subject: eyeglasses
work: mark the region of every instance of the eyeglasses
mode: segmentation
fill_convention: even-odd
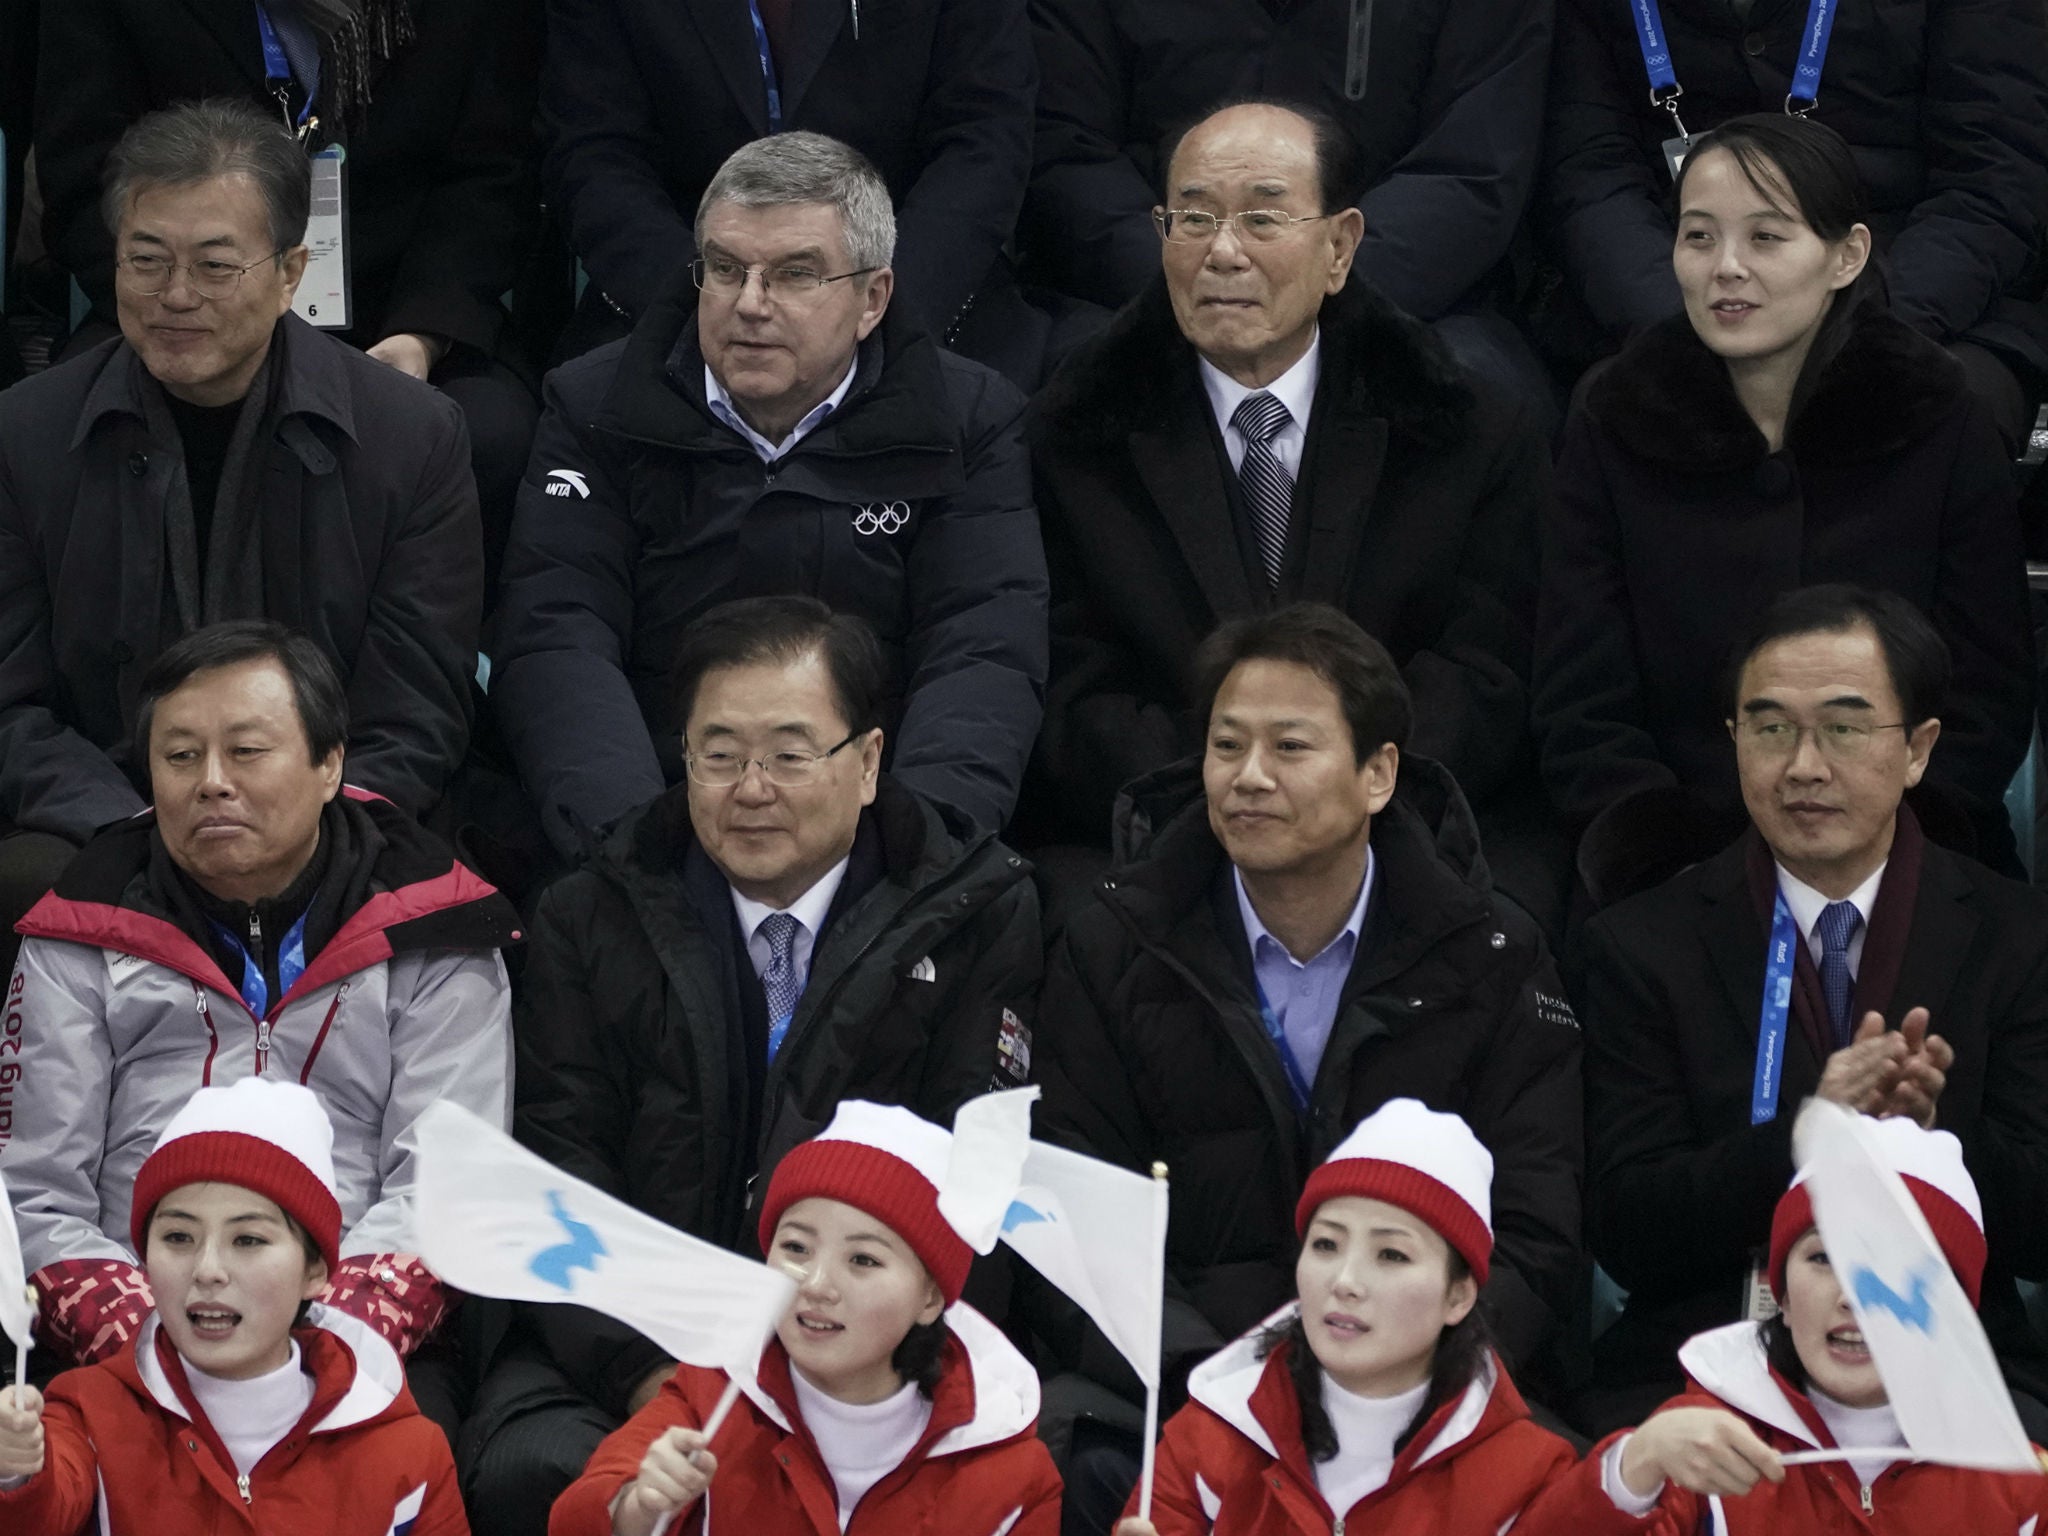
[[[737,296],[744,288],[749,276],[758,275],[765,295],[771,299],[801,301],[814,298],[829,285],[872,273],[879,268],[870,267],[835,275],[825,275],[803,266],[748,265],[726,258],[713,257],[694,260],[689,267],[696,288],[725,297]]]
[[[823,754],[787,749],[752,759],[735,752],[714,750],[704,753],[685,753],[686,772],[692,781],[706,788],[731,788],[740,783],[749,767],[758,763],[767,782],[779,788],[800,788],[815,781],[827,760],[866,733],[857,729]]]
[[[1910,729],[1904,722],[1882,725],[1847,719],[1824,719],[1808,727],[1783,718],[1757,717],[1743,720],[1738,728],[1741,737],[1755,753],[1772,760],[1789,760],[1797,754],[1802,737],[1810,731],[1821,753],[1833,761],[1852,761],[1867,755],[1876,731]]]
[[[1214,239],[1224,225],[1232,226],[1241,242],[1272,243],[1288,235],[1295,225],[1327,219],[1333,215],[1298,216],[1276,209],[1253,209],[1225,216],[1199,210],[1154,208],[1153,219],[1162,239],[1175,243],[1205,243]]]
[[[244,265],[208,258],[180,264],[155,253],[130,254],[115,262],[117,280],[136,296],[158,296],[167,290],[181,269],[187,273],[191,287],[203,297],[214,300],[226,299],[236,291],[244,273],[280,258],[287,248],[280,248],[269,255]]]

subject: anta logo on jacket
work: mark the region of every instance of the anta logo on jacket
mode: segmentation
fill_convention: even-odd
[[[46,1460],[44,1470],[13,1491],[0,1492],[0,1529],[26,1536],[58,1536],[87,1529],[103,1536],[458,1536],[469,1532],[446,1436],[417,1412],[396,1353],[366,1324],[317,1305],[294,1336],[316,1388],[307,1411],[244,1477],[190,1392],[183,1363],[153,1315],[135,1340],[109,1362],[64,1373],[50,1386],[45,1414]]]

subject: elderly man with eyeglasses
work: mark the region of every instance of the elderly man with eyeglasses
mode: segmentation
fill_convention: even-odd
[[[1824,585],[1778,596],[1738,639],[1725,716],[1750,828],[1727,850],[1599,914],[1587,925],[1578,996],[1585,1033],[1588,1234],[1595,1257],[1629,1294],[1620,1320],[1594,1343],[1595,1376],[1580,1426],[1596,1433],[1635,1422],[1681,1384],[1677,1345],[1699,1330],[1757,1313],[1769,1298],[1755,1259],[1769,1244],[1773,1208],[1793,1170],[1791,1127],[1802,1100],[1816,1095],[1873,1116],[1902,1115],[1957,1134],[1982,1197],[1990,1256],[1980,1313],[2034,1435],[2048,1422],[2048,1356],[2013,1284],[2048,1271],[2048,896],[1932,842],[1905,798],[1939,749],[1950,662],[1946,645],[1920,611],[1898,594]]]
[[[1054,660],[1043,743],[1044,793],[1030,797],[1044,834],[1105,843],[1118,787],[1198,747],[1200,726],[1187,706],[1195,648],[1222,621],[1305,598],[1337,606],[1388,648],[1415,697],[1415,749],[1448,766],[1479,813],[1501,884],[1540,917],[1557,905],[1555,868],[1503,856],[1544,819],[1532,771],[1528,687],[1539,517],[1549,491],[1549,454],[1529,405],[1460,370],[1429,330],[1385,300],[1352,271],[1363,233],[1357,149],[1339,124],[1313,109],[1269,100],[1221,109],[1189,130],[1172,153],[1155,218],[1162,272],[1048,388],[1033,436],[1036,482],[1054,583]]]
[[[885,182],[859,153],[823,135],[795,131],[753,142],[727,159],[696,210],[696,252],[628,337],[555,370],[515,522],[496,630],[495,713],[548,836],[564,858],[578,857],[610,822],[683,778],[682,735],[666,684],[677,637],[698,615],[727,598],[763,593],[805,593],[870,623],[884,646],[892,771],[987,830],[1007,822],[1038,725],[1046,660],[1046,576],[1021,429],[1023,398],[991,371],[944,352],[893,304],[895,222]]]
[[[89,833],[144,808],[148,777],[129,729],[141,677],[178,637],[220,620],[270,618],[308,634],[335,664],[349,693],[349,778],[416,815],[434,806],[466,749],[483,586],[481,531],[462,414],[440,393],[321,334],[290,311],[305,265],[311,175],[304,151],[275,115],[238,102],[203,102],[151,114],[128,131],[110,159],[103,207],[115,239],[114,285],[122,334],[0,395],[0,834],[0,927],[12,965],[12,924]]]
[[[752,1252],[753,1196],[782,1154],[823,1126],[845,1097],[904,1105],[943,1123],[966,1098],[1027,1081],[1041,950],[1036,894],[1025,863],[987,833],[971,833],[882,770],[887,667],[871,629],[809,596],[764,596],[715,606],[686,631],[675,664],[674,714],[686,781],[627,815],[588,862],[541,897],[517,1012],[516,1134],[536,1152],[681,1230]],[[660,1345],[580,1307],[539,1306],[526,1314],[480,1395],[463,1457],[472,1525],[495,1536],[539,1536],[551,1504],[605,1434],[652,1396],[674,1368]]]

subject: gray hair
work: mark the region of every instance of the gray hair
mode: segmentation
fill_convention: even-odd
[[[708,210],[719,201],[750,208],[798,204],[829,204],[839,213],[849,258],[856,270],[883,267],[892,261],[896,232],[892,204],[886,183],[870,161],[856,149],[828,136],[808,131],[793,131],[752,141],[731,155],[719,169],[701,197],[695,216],[694,237],[701,250]]]
[[[150,113],[132,124],[110,154],[104,171],[101,211],[109,231],[118,237],[133,198],[144,189],[159,186],[186,186],[234,175],[248,176],[255,184],[265,203],[272,249],[288,249],[302,242],[310,210],[311,173],[308,158],[294,135],[273,114],[236,99],[211,99],[186,103]]]

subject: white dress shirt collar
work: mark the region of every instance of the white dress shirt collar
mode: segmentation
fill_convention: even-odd
[[[770,958],[770,945],[758,932],[763,921],[778,911],[786,911],[799,925],[795,940],[794,965],[799,976],[807,975],[811,953],[850,863],[850,856],[843,858],[788,908],[778,909],[744,896],[736,889],[731,890],[734,907],[757,975],[766,969]]]
[[[751,427],[736,408],[729,394],[707,363],[704,369],[704,381],[708,407],[718,419],[741,435],[764,461],[773,462],[791,451],[801,439],[817,427],[843,402],[857,374],[857,355],[848,362],[844,376],[832,393],[803,416],[781,443],[772,443]]]
[[[1263,389],[1285,407],[1293,420],[1274,437],[1274,452],[1291,474],[1298,477],[1301,451],[1320,374],[1320,329],[1313,334],[1307,349],[1298,361]],[[1198,357],[1199,372],[1218,427],[1225,440],[1233,470],[1240,466],[1244,451],[1244,438],[1230,423],[1235,412],[1245,397],[1258,392],[1233,380],[1206,359]]]
[[[1778,888],[1799,931],[1806,940],[1812,958],[1818,963],[1825,948],[1816,927],[1824,910],[1831,902],[1827,896],[1799,879],[1778,863],[1776,870]],[[1855,906],[1862,920],[1847,946],[1847,959],[1852,976],[1859,973],[1865,937],[1868,932],[1876,898],[1886,866],[1882,864],[1846,898]]]

